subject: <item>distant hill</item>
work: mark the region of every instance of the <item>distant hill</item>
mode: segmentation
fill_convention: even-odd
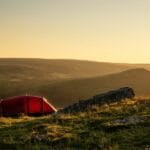
[[[43,93],[45,95],[49,94],[54,100],[53,104],[54,103],[58,106],[62,106],[73,103],[74,102],[80,99],[85,99],[90,97],[93,95],[108,91],[114,89],[120,88],[121,87],[128,86],[132,87],[135,91],[136,95],[150,95],[150,71],[145,70],[145,69],[140,68],[138,69],[134,69],[125,71],[120,73],[108,75],[102,77],[98,77],[83,79],[76,79],[59,83],[52,86],[51,85],[47,85],[43,87],[39,90],[39,93]]]
[[[80,78],[90,77],[97,76],[102,76],[107,74],[119,72],[128,69],[132,67],[125,64],[118,64],[112,63],[96,62],[88,61],[74,60],[48,59],[0,59],[0,77],[9,78],[16,78],[22,80],[28,80],[38,78],[49,80],[61,79]]]
[[[29,93],[31,93],[46,84],[54,84],[54,83],[68,80],[82,78],[86,78],[98,76],[102,76],[107,74],[119,72],[128,69],[129,67],[123,64],[118,64],[104,63],[87,61],[75,60],[63,60],[55,59],[57,60],[39,59],[0,59],[0,98],[17,95]]]
[[[5,98],[11,96],[17,95],[32,94],[37,95],[44,96],[51,100],[53,104],[59,107],[62,107],[81,99],[87,98],[98,93],[104,92],[115,88],[119,88],[123,86],[130,86],[135,88],[137,94],[142,95],[148,95],[150,92],[149,84],[150,82],[150,72],[142,68],[150,69],[150,64],[142,65],[138,64],[138,65],[110,63],[89,61],[75,60],[43,59],[0,59],[0,98]],[[140,69],[133,69],[138,67],[143,67]]]

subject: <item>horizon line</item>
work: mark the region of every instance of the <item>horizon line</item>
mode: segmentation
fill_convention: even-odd
[[[0,57],[0,59],[34,59],[49,60],[66,60],[81,61],[95,62],[100,63],[105,63],[120,64],[131,64],[135,65],[134,64],[139,65],[143,64],[141,65],[150,65],[150,61],[149,63],[147,62],[148,63],[143,62],[145,63],[141,62],[136,63],[130,62],[120,62],[106,61],[100,61],[96,60],[84,59],[70,58],[47,58],[33,57]]]

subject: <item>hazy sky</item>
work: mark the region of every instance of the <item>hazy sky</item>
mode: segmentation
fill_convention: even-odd
[[[56,58],[66,58],[81,59],[101,61],[117,62],[140,63],[150,63],[150,0],[0,0],[0,57],[21,57]]]

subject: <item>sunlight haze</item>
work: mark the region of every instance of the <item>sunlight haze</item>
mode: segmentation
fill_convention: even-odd
[[[0,57],[4,58],[7,57],[36,58],[49,58],[78,59],[99,61],[114,62],[139,63],[150,63],[150,1],[148,0],[75,0],[4,0],[0,0]]]

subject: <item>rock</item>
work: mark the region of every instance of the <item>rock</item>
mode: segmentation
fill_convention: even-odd
[[[87,109],[93,105],[101,105],[109,103],[118,102],[123,100],[127,98],[128,98],[132,99],[135,95],[133,89],[128,87],[123,87],[125,88],[121,88],[117,90],[116,90],[101,94],[93,96],[91,99],[85,100],[81,100],[77,103],[75,103],[57,112],[60,113],[73,113],[83,111]]]

